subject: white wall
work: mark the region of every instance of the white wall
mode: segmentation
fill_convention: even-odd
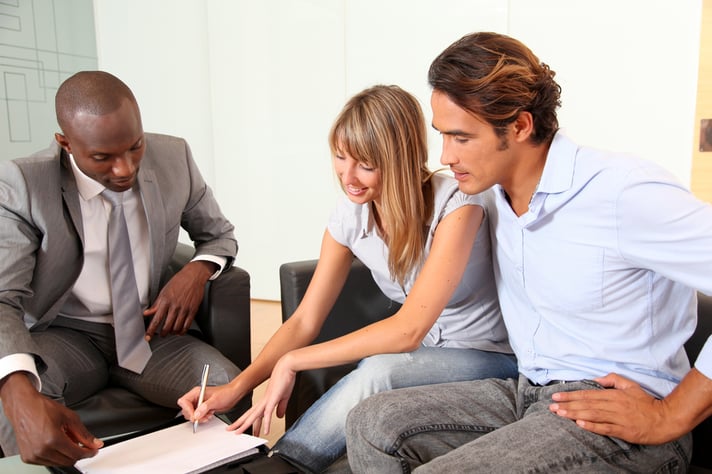
[[[207,182],[213,185],[217,160],[213,150],[213,122],[210,85],[209,51],[206,8],[202,0],[130,0],[124,1],[94,0],[98,63],[99,67],[116,75],[129,85],[136,96],[142,113],[145,131],[164,133],[185,137],[189,142],[197,163]]]
[[[429,62],[451,42],[474,30],[489,30],[509,34],[523,41],[554,70],[563,89],[560,123],[569,135],[585,144],[642,154],[666,167],[689,184],[702,1],[641,0],[273,0],[94,0],[96,20],[99,66],[120,76],[135,90],[143,112],[145,129],[185,136],[191,143],[197,162],[235,227],[240,246],[237,263],[251,273],[253,298],[279,299],[278,266],[285,261],[316,258],[326,220],[340,190],[333,179],[326,139],[330,124],[348,96],[375,83],[399,84],[419,97],[429,121],[429,90],[426,77]],[[440,138],[431,133],[431,166],[438,167]]]

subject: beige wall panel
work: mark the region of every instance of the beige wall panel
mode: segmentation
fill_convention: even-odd
[[[691,185],[692,191],[700,198],[712,203],[712,147],[704,147],[706,151],[702,151],[700,136],[700,124],[703,119],[712,119],[712,0],[703,0],[702,23],[700,38],[700,51],[697,108],[694,126],[694,138]]]

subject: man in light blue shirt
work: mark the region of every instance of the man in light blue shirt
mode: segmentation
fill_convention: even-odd
[[[553,72],[519,41],[492,32],[465,36],[445,50],[431,65],[433,125],[443,136],[442,162],[451,168],[462,191],[473,195],[493,186],[495,192],[489,205],[495,274],[502,312],[519,365],[519,379],[463,382],[400,390],[372,397],[352,410],[347,425],[349,461],[355,472],[488,472],[552,472],[575,470],[590,472],[685,472],[691,459],[691,429],[712,414],[712,341],[706,344],[692,369],[682,346],[696,328],[696,290],[712,295],[712,206],[698,200],[661,167],[647,161],[578,146],[558,131],[557,111],[560,91]]]

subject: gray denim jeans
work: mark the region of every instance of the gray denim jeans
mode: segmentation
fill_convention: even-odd
[[[472,472],[495,473],[544,473],[567,472],[603,473],[622,472],[661,473],[686,473],[689,466],[692,449],[692,439],[690,434],[663,445],[651,446],[631,444],[618,439],[597,435],[584,430],[571,421],[550,412],[551,395],[556,392],[603,388],[593,381],[580,381],[541,387],[530,383],[524,376],[517,379],[492,379],[434,385],[395,390],[375,395],[356,406],[349,414],[346,427],[348,459],[354,473],[451,473]]]
[[[376,393],[394,389],[420,385],[496,377],[505,378],[517,375],[517,363],[513,355],[478,350],[430,347],[421,347],[415,351],[408,353],[380,354],[363,359],[355,370],[344,377],[308,409],[274,446],[274,451],[310,472],[322,472],[346,452],[345,424],[348,413],[360,401]]]

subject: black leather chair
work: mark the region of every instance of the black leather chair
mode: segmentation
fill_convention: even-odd
[[[375,284],[368,269],[359,261],[355,259],[347,281],[319,336],[316,341],[330,340],[393,314],[401,306],[386,297]],[[343,376],[355,368],[355,363],[337,367],[299,372],[297,376],[293,393],[288,405],[285,418],[285,425],[288,429],[307,408]],[[283,322],[289,318],[300,302],[313,275],[317,260],[284,263],[280,268],[281,304]],[[699,425],[693,432],[694,444],[691,473],[701,474],[705,473],[712,474],[712,452],[708,449],[712,444],[712,416]],[[691,361],[695,360],[707,338],[712,332],[712,297],[699,294],[697,329],[685,346]]]
[[[692,467],[689,473],[700,474],[706,473],[712,474],[712,451],[709,449],[712,444],[712,417],[709,417],[693,430],[693,450]],[[692,364],[712,332],[712,297],[698,293],[698,318],[697,327],[694,334],[687,342],[685,346],[689,358]]]
[[[251,363],[250,290],[250,276],[244,269],[232,266],[216,279],[207,283],[205,295],[195,320],[200,330],[191,332],[219,349],[224,355],[239,367],[243,369]],[[83,422],[93,435],[103,438],[150,428],[170,420],[178,415],[180,411],[178,407],[168,408],[152,404],[135,394],[119,387],[108,387],[91,397],[70,407],[78,413]],[[193,257],[194,250],[191,246],[179,243],[171,264],[173,274]],[[251,406],[251,394],[241,401],[234,412],[243,412]]]
[[[401,305],[386,297],[372,279],[370,271],[358,260],[354,260],[351,270],[343,289],[315,342],[321,342],[341,336],[391,315],[399,309]],[[357,364],[347,364],[341,366],[324,369],[318,369],[299,372],[296,378],[295,386],[285,414],[285,427],[289,428],[304,411],[342,377],[354,369]],[[310,260],[286,263],[280,266],[281,309],[283,322],[290,317],[301,301],[315,269],[317,260]]]

